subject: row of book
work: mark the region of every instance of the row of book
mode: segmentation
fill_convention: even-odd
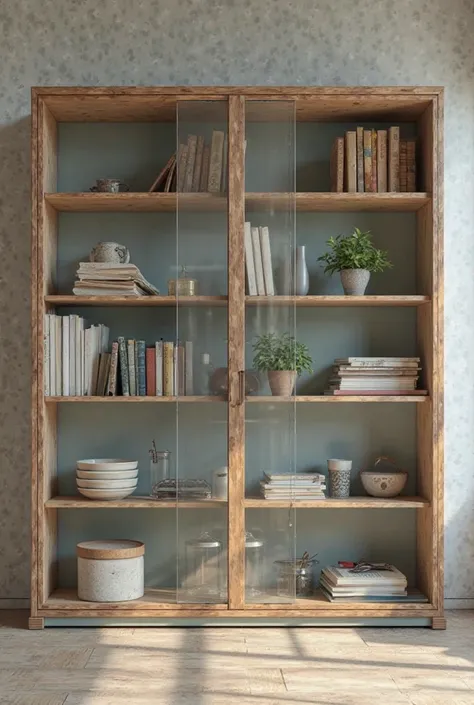
[[[335,359],[331,377],[329,381],[329,388],[325,391],[326,395],[340,396],[351,395],[374,395],[378,396],[417,395],[426,395],[427,391],[417,389],[420,368],[420,357],[349,357]]]
[[[152,346],[147,347],[144,340],[125,339],[121,337],[114,341],[109,352],[109,328],[102,324],[87,326],[84,318],[76,315],[62,316],[46,313],[44,328],[44,392],[46,396],[181,396],[193,394],[193,343],[189,341],[182,342],[158,341]]]
[[[274,296],[275,292],[269,230],[267,226],[261,227],[252,227],[250,222],[245,222],[244,233],[245,260],[247,279],[247,287],[249,296],[260,295]]]
[[[210,145],[205,143],[204,137],[196,135],[188,135],[187,143],[179,145],[178,152],[173,154],[155,180],[149,190],[151,192],[161,191],[166,192],[206,192],[217,193],[224,192],[226,187],[227,156],[226,135],[223,131],[214,130],[212,136]]]
[[[151,295],[159,295],[159,290],[147,281],[136,265],[107,262],[80,262],[76,275],[77,279],[74,284],[73,294],[83,296],[118,296],[137,297]]]
[[[326,489],[325,476],[318,473],[307,473],[295,474],[291,473],[275,474],[265,472],[263,480],[260,483],[261,496],[265,499],[272,500],[289,500],[294,501],[321,499],[326,499],[324,491]]]
[[[407,577],[393,565],[385,564],[377,564],[367,565],[368,570],[358,571],[355,564],[348,568],[344,562],[337,565],[327,566],[321,571],[320,580],[320,589],[330,602],[373,602],[384,601],[391,602],[422,601],[427,602],[426,597],[418,601],[414,595],[408,595],[407,586]]]
[[[331,192],[415,192],[417,184],[416,165],[416,139],[400,139],[400,127],[394,126],[386,130],[367,130],[358,126],[355,131],[347,131],[344,137],[337,137],[332,147],[330,164]]]

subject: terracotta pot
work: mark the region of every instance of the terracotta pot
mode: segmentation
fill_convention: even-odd
[[[295,385],[297,375],[296,371],[268,371],[268,380],[273,396],[291,396]]]
[[[345,295],[356,295],[360,296],[365,294],[365,291],[370,279],[370,271],[363,269],[348,269],[340,271],[340,276]]]

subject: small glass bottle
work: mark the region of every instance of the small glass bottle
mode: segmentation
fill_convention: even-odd
[[[213,367],[211,363],[209,353],[203,353],[201,357],[197,377],[197,394],[202,396],[206,396],[210,394],[210,379],[212,375],[213,371]]]
[[[151,486],[150,495],[154,497],[154,490],[158,484],[164,480],[168,480],[170,476],[170,459],[171,453],[168,449],[163,451],[155,451],[151,454],[150,467],[150,484]]]

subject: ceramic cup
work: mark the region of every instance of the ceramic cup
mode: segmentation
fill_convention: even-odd
[[[130,262],[130,251],[124,246],[115,242],[99,242],[92,250],[90,253],[89,258],[91,262],[107,262],[117,264],[126,264]]]
[[[333,498],[346,498],[350,496],[350,483],[352,464],[352,460],[336,459],[329,459],[327,462],[328,468],[330,491],[329,496]]]
[[[102,178],[96,180],[96,185],[90,188],[90,191],[103,192],[114,193],[118,193],[120,190],[125,191],[129,191],[129,186],[123,182],[117,179],[110,179]]]

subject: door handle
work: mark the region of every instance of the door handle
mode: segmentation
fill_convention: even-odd
[[[238,374],[239,378],[239,405],[243,404],[245,400],[245,372],[244,370],[240,370]]]

